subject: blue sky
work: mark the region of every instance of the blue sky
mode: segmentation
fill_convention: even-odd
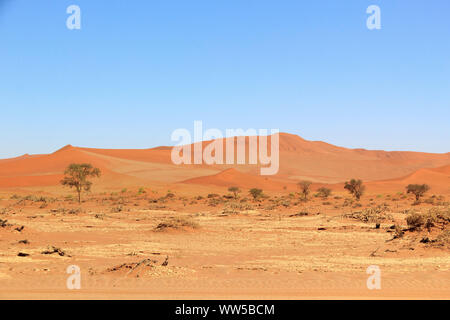
[[[0,158],[30,153],[48,153],[68,144],[90,147],[119,148],[142,148],[173,144],[169,137],[176,128],[193,128],[193,120],[202,120],[204,128],[268,128],[296,134],[310,140],[321,140],[341,146],[358,148],[439,152],[450,152],[450,2],[446,0],[425,1],[329,0],[304,1],[294,0],[216,0],[189,1],[145,0],[0,0],[0,93],[1,123]],[[372,4],[380,5],[382,30],[366,29],[366,8]],[[71,3],[81,7],[81,30],[68,30],[66,9]]]

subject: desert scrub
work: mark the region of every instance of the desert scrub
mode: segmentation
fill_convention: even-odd
[[[289,208],[292,204],[290,200],[284,200],[286,201],[282,201],[278,204],[286,208]]]
[[[407,216],[406,221],[409,228],[412,231],[421,229],[425,222],[425,221],[424,217],[422,213],[418,213],[414,212]]]
[[[253,206],[247,203],[233,202],[229,202],[223,210],[222,214],[237,214],[243,211],[253,210]]]
[[[327,198],[331,195],[332,192],[331,189],[323,187],[322,187],[317,190],[317,195],[318,197]]]
[[[118,213],[123,211],[123,206],[119,205],[120,206],[112,207],[111,209],[111,213]]]
[[[392,221],[393,219],[392,215],[386,213],[386,209],[381,206],[379,206],[375,208],[368,208],[361,211],[353,212],[348,214],[344,214],[343,217],[348,218],[355,219],[363,222],[370,223],[378,223],[384,221]]]
[[[71,208],[69,209],[64,207],[60,207],[60,208],[51,209],[50,212],[54,215],[59,214],[63,214],[63,215],[67,214],[71,214],[75,215],[81,213],[83,213],[83,210],[80,208]]]
[[[444,207],[434,207],[429,210],[429,214],[430,214],[436,217],[437,222],[445,224],[450,223],[450,207],[448,206]]]
[[[428,211],[430,212],[424,213],[416,213],[418,212],[411,213],[408,217],[407,215],[406,221],[410,231],[414,231],[418,230],[419,231],[424,227],[428,229],[429,230],[437,223],[439,219],[436,212],[433,210]]]
[[[161,210],[167,208],[166,205],[163,204],[153,203],[149,205],[149,210]]]
[[[27,201],[33,202],[52,203],[57,201],[57,199],[55,198],[40,196],[26,195],[28,196],[20,197],[16,195],[10,198],[18,200],[16,204],[22,204],[26,202]]]
[[[139,196],[147,193],[144,187],[140,187],[137,192],[137,194],[136,192],[137,196]]]
[[[354,200],[352,199],[346,198],[344,201],[343,205],[342,206],[344,207],[348,206],[352,206],[354,202]]]
[[[214,207],[218,205],[222,202],[219,198],[210,198],[208,201],[208,206],[210,206]]]
[[[450,248],[450,230],[445,230],[440,234],[439,234],[433,243],[434,246]]]
[[[404,234],[404,233],[403,229],[399,226],[401,225],[395,224],[394,227],[394,239],[402,238]]]
[[[188,228],[193,229],[198,229],[199,227],[198,223],[194,222],[192,219],[180,217],[172,217],[160,223],[155,227],[155,231],[162,231],[168,229],[184,229]]]

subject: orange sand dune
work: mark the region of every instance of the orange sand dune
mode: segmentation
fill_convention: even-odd
[[[232,168],[223,171],[219,173],[212,175],[189,179],[182,183],[190,184],[209,185],[223,187],[227,187],[234,186],[248,189],[257,187],[266,190],[282,190],[286,184],[272,179],[266,176],[252,175],[244,173]]]
[[[444,154],[436,154],[416,152],[390,152],[374,150],[352,149],[337,147],[323,142],[313,141],[307,141],[297,136],[288,134],[280,134],[280,168],[279,175],[296,180],[306,178],[316,182],[331,183],[337,183],[352,178],[359,178],[366,181],[398,178],[410,174],[419,169],[437,167],[450,164],[450,153]]]
[[[32,157],[21,157],[0,162],[0,177],[14,177],[30,175],[29,176],[56,174],[61,174],[67,166],[69,164],[73,162],[87,162],[104,169],[108,163],[100,158],[90,156],[79,149],[69,145],[51,154]]]
[[[397,178],[410,174],[419,169],[438,167],[450,164],[450,153],[444,154],[437,154],[417,152],[390,152],[379,150],[351,149],[336,146],[320,141],[308,141],[296,135],[280,133],[279,138],[280,164],[277,178],[286,180],[286,182],[306,179],[321,183],[338,183],[353,178],[358,178],[368,181]],[[232,167],[237,168],[244,173],[259,174],[259,166],[251,165],[228,166],[224,165],[207,166],[212,167],[220,171]],[[248,163],[249,143],[249,138],[245,137],[246,158]],[[225,139],[217,139],[222,142],[224,157],[226,157]],[[268,139],[268,148],[270,151],[271,139]],[[234,153],[236,159],[237,151],[235,142]],[[203,143],[203,148],[211,142],[207,141]],[[193,150],[193,144],[190,149]]]
[[[402,178],[397,179],[393,179],[381,181],[376,181],[369,184],[372,190],[382,190],[395,189],[399,191],[404,191],[405,186],[409,184],[428,184],[431,188],[431,193],[443,193],[447,194],[450,193],[450,166],[445,166],[437,168],[428,168],[420,169]]]
[[[86,151],[92,153],[103,155],[116,158],[131,160],[146,162],[151,162],[160,163],[171,164],[171,147],[157,147],[159,148],[145,149],[107,149],[85,148],[80,148],[80,150]]]
[[[161,147],[149,149],[102,149],[74,147],[69,145],[51,154],[35,155],[25,155],[20,157],[0,160],[0,187],[39,186],[56,185],[68,164],[73,163],[89,162],[103,171],[102,184],[109,188],[119,188],[125,185],[138,184],[188,184],[224,186],[231,184],[244,188],[262,186],[269,190],[281,190],[285,185],[291,190],[297,181],[306,179],[321,184],[336,184],[352,178],[360,178],[367,182],[382,180],[384,184],[403,184],[409,181],[422,181],[443,189],[448,189],[448,175],[445,170],[450,164],[450,154],[437,154],[414,152],[392,152],[345,148],[318,141],[307,141],[296,135],[279,133],[280,162],[278,175],[272,176],[259,176],[260,165],[174,165],[171,161],[171,147]],[[248,159],[249,137],[245,137],[246,160]],[[225,140],[221,140],[226,157]],[[201,144],[205,147],[211,142],[205,141]],[[236,142],[234,149],[235,157],[237,153]],[[385,182],[393,179],[402,179],[398,181]],[[270,148],[271,136],[268,142]],[[225,170],[232,168],[237,170]]]

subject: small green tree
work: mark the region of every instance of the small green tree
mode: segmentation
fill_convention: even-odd
[[[302,193],[305,200],[306,200],[308,195],[309,195],[310,191],[310,187],[312,183],[313,182],[307,181],[300,181],[298,184],[299,189],[300,187],[301,193]]]
[[[322,187],[317,190],[319,196],[323,198],[328,198],[331,194],[331,189],[323,187]]]
[[[359,201],[365,190],[365,186],[363,184],[362,180],[351,179],[349,182],[345,182],[344,188],[346,189]]]
[[[60,182],[63,186],[67,186],[75,189],[78,194],[78,202],[81,203],[81,192],[90,190],[93,183],[87,179],[90,177],[100,177],[101,173],[100,169],[94,167],[90,164],[86,163],[78,164],[73,163],[68,166],[64,172],[65,176]]]
[[[229,187],[228,190],[229,192],[233,193],[235,199],[239,198],[238,197],[238,194],[242,191],[239,188],[234,186],[235,187]]]
[[[416,199],[416,201],[419,201],[422,196],[428,191],[429,191],[430,187],[426,184],[409,184],[406,188],[408,194],[411,193],[415,195]]]
[[[253,200],[256,200],[262,196],[263,189],[262,191],[262,189],[255,188],[253,188],[249,190],[250,195],[255,199]]]

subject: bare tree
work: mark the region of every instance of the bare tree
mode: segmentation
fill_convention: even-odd
[[[308,195],[309,195],[310,191],[310,187],[312,183],[313,182],[307,181],[300,181],[298,184],[299,189],[300,187],[301,193],[302,193],[305,200],[306,200]]]

